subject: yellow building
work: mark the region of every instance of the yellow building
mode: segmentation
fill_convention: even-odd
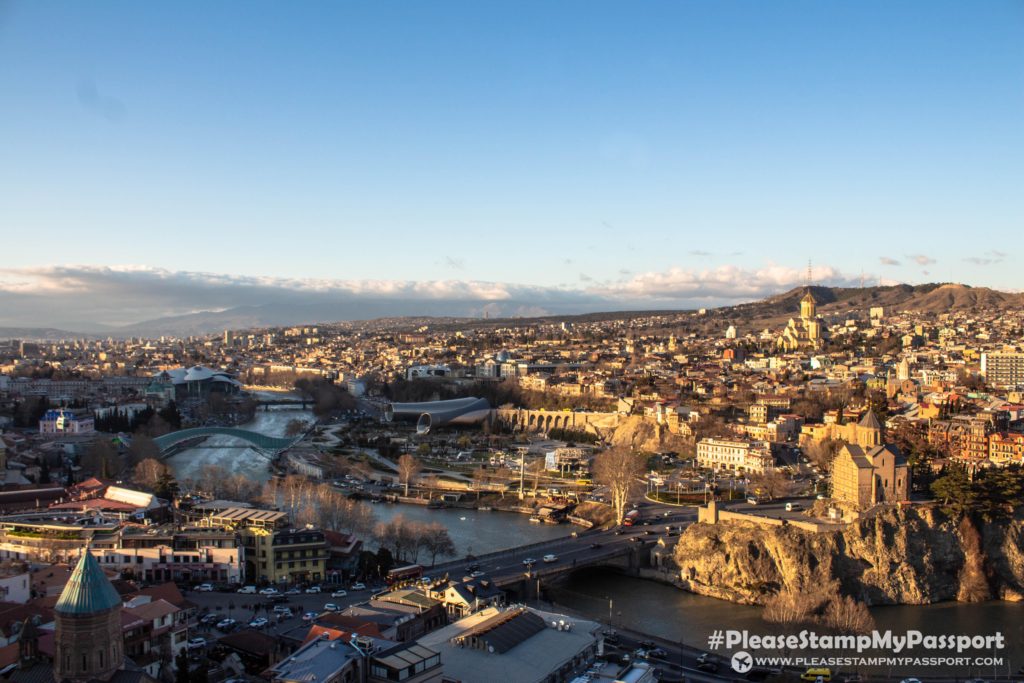
[[[862,511],[880,503],[892,503],[910,501],[910,471],[906,459],[894,444],[878,445],[866,448],[853,444],[845,444],[832,463],[832,499],[849,504]]]
[[[821,319],[816,313],[816,302],[809,287],[800,302],[800,316],[799,320],[791,318],[786,327],[776,340],[777,347],[782,351],[819,350],[824,346],[825,336]]]
[[[326,565],[331,551],[322,531],[315,529],[271,530],[255,527],[239,530],[245,550],[245,574],[248,581],[286,584],[323,581],[326,577]]]

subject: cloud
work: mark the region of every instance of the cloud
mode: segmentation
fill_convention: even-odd
[[[464,269],[465,263],[463,259],[455,257],[450,256],[446,256],[444,260],[445,266],[449,268],[461,270]]]
[[[975,256],[971,257],[965,257],[962,261],[976,265],[984,266],[996,264],[1002,262],[1008,254],[995,250],[990,250],[982,257]]]
[[[453,279],[425,281],[397,280],[349,280],[288,278],[170,270],[138,266],[61,265],[44,267],[0,269],[0,326],[52,326],[78,331],[104,330],[107,326],[124,326],[146,320],[202,312],[252,312],[253,321],[274,317],[266,311],[284,311],[271,324],[360,319],[402,315],[513,315],[563,314],[659,307],[676,308],[731,304],[762,298],[803,284],[804,269],[773,265],[751,270],[728,264],[703,270],[678,268],[635,274],[622,270],[617,281],[600,281],[580,272],[578,285],[546,286]],[[814,268],[813,281],[825,285],[855,286],[858,280],[825,265]]]
[[[901,265],[901,262],[895,259],[888,257],[883,256],[879,258],[881,264],[885,266],[897,266]]]
[[[935,259],[923,254],[911,254],[906,257],[911,259],[919,265],[924,266],[930,265],[936,263]]]
[[[713,255],[711,252],[700,250],[691,250],[689,253],[690,255],[702,257],[709,257]]]

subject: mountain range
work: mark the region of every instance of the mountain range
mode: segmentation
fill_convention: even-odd
[[[394,320],[410,316],[446,318],[450,321],[466,308],[466,302],[435,300],[417,303],[411,307],[408,302],[392,301],[376,302],[362,300],[348,303],[282,304],[255,305],[156,318],[121,327],[97,326],[87,331],[71,331],[52,328],[0,327],[0,338],[44,339],[146,336],[181,336],[209,334],[226,329],[234,330],[387,318]],[[958,284],[934,284],[879,286],[860,288],[810,286],[821,314],[866,313],[872,307],[883,307],[887,312],[910,311],[927,314],[982,309],[1008,310],[1024,308],[1024,293],[1012,293]],[[808,288],[798,287],[781,294],[757,301],[712,309],[712,316],[755,327],[774,323],[797,314],[800,300]],[[519,322],[533,319],[588,320],[683,312],[679,311],[656,310],[652,311],[631,311],[517,318]],[[463,314],[460,320],[473,319]]]

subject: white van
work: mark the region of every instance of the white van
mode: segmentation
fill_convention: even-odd
[[[236,593],[245,594],[256,594],[257,590],[255,586],[251,585],[247,585],[249,586],[244,586],[238,589]]]

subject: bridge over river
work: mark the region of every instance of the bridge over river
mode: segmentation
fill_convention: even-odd
[[[276,437],[240,428],[211,426],[185,429],[163,435],[153,440],[164,455],[175,445],[194,439],[219,435],[231,437],[245,442],[250,446],[267,456],[271,457],[290,447],[300,439],[302,435],[295,437]]]

